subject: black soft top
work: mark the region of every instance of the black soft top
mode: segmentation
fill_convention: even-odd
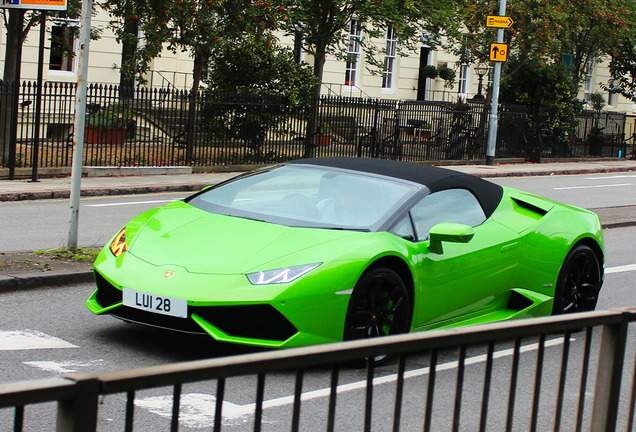
[[[432,192],[453,188],[462,188],[470,190],[477,198],[488,218],[500,203],[503,193],[502,187],[481,178],[448,169],[419,164],[380,159],[336,157],[302,159],[286,162],[292,164],[306,164],[346,169],[387,176],[405,180],[424,185]]]

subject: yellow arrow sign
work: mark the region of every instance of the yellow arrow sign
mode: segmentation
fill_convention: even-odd
[[[490,60],[493,61],[503,62],[507,61],[508,49],[508,45],[503,43],[491,43],[490,48]]]
[[[487,16],[487,20],[486,25],[487,27],[504,28],[510,28],[514,22],[511,17],[505,16]]]

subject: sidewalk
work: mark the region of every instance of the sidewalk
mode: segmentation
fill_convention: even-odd
[[[218,183],[235,176],[236,172],[184,174],[100,177],[84,177],[81,182],[81,196],[98,196],[183,191],[197,191],[205,186]],[[533,176],[636,171],[636,160],[616,160],[603,160],[530,164],[472,165],[454,165],[447,168],[481,177]],[[71,181],[70,176],[61,178],[43,178],[35,183],[28,180],[0,180],[0,201],[10,201],[61,198],[70,197]]]
[[[62,286],[75,283],[91,283],[93,278],[91,264],[68,261],[51,260],[28,252],[0,253],[0,266],[4,265],[6,269],[0,269],[0,292],[42,287]],[[239,173],[224,173],[180,174],[106,177],[86,177],[81,180],[81,196],[99,196],[150,193],[174,191],[196,191],[207,185],[219,183]],[[520,176],[533,176],[602,173],[608,172],[636,172],[636,160],[599,160],[595,161],[562,162],[537,164],[506,164],[490,166],[484,165],[454,165],[447,168],[485,178]],[[27,180],[0,180],[0,201],[33,200],[39,199],[66,198],[70,195],[71,178],[44,178],[35,183]],[[612,216],[599,213],[602,221],[619,226],[622,222],[616,219],[614,211]],[[621,215],[636,221],[636,208],[627,213]]]

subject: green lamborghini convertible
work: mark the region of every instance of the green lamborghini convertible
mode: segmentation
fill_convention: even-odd
[[[393,161],[355,158],[323,158],[298,160],[252,171],[173,203],[145,212],[132,220],[103,248],[94,265],[97,288],[86,303],[95,314],[108,314],[125,321],[185,332],[206,334],[218,341],[264,347],[282,348],[538,316],[592,310],[596,305],[604,274],[603,238],[597,214],[451,170]]]

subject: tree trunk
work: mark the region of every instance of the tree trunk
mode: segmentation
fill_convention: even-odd
[[[186,142],[186,150],[185,161],[186,165],[192,164],[195,133],[197,100],[200,83],[204,73],[206,64],[209,60],[210,55],[204,55],[196,52],[194,60],[193,75],[193,82],[189,97]]]
[[[25,11],[21,9],[9,9],[8,12],[9,17],[8,21],[7,34],[3,80],[4,84],[12,84],[19,87],[19,68],[21,60],[21,47],[24,37],[24,21]],[[15,95],[18,93],[11,90],[18,88],[10,86],[4,87],[3,94],[0,100],[0,153],[2,157],[1,161],[6,167],[9,163],[9,158],[11,147],[11,137],[12,125],[14,121],[14,111]]]
[[[318,129],[320,94],[322,82],[325,61],[326,47],[317,47],[314,59],[314,64],[313,68],[314,76],[318,77],[318,82],[315,87],[307,125],[307,131],[306,135],[304,157],[307,158],[314,157],[317,144],[316,140]]]
[[[122,51],[120,73],[120,99],[129,99],[133,98],[134,92],[135,78],[133,74],[125,73],[125,70],[130,68],[125,68],[125,64],[133,60],[133,58],[137,49],[137,44],[129,42],[127,37],[123,39],[122,46]],[[128,19],[125,24],[124,30],[127,35],[134,36],[134,37],[130,39],[136,40],[138,33],[138,21]]]

